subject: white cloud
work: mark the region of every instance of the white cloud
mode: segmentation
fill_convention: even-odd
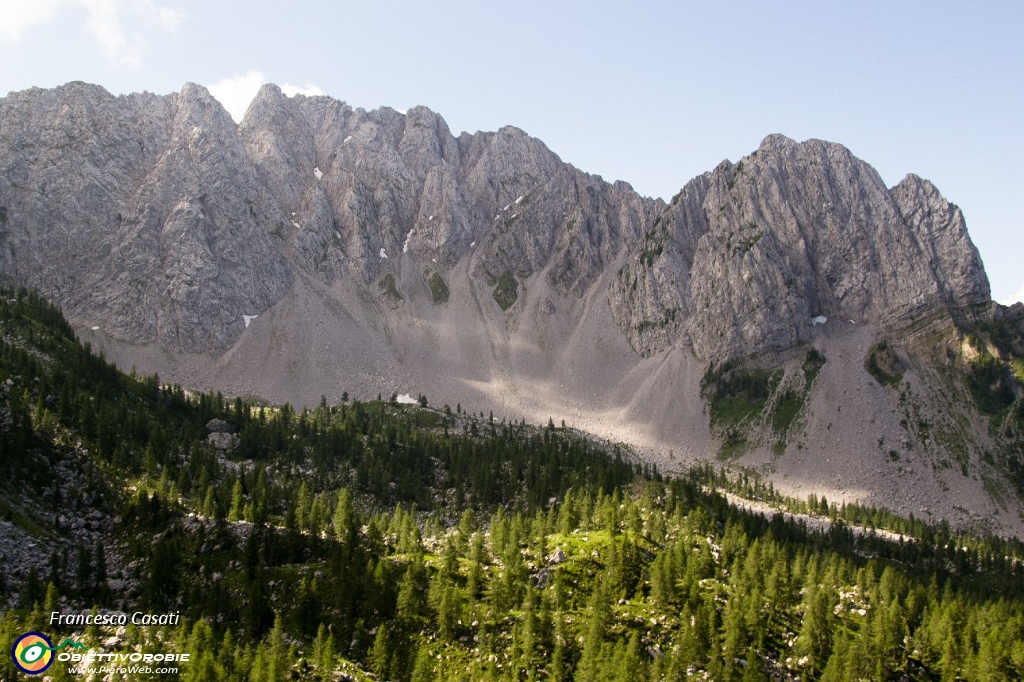
[[[1020,302],[1024,302],[1024,285],[1022,285],[1019,290],[1015,293],[1010,295],[999,301],[1002,305],[1007,306],[1013,305],[1015,303]]]
[[[186,12],[170,7],[158,7],[148,2],[155,14],[156,21],[168,32],[174,34],[180,24],[184,21],[187,16]]]
[[[136,68],[141,65],[144,42],[139,35],[127,36],[123,29],[121,19],[122,6],[118,0],[82,0],[89,13],[87,25],[108,60],[130,68]]]
[[[292,97],[298,94],[309,96],[322,96],[326,94],[322,89],[317,86],[310,83],[303,87],[285,83],[280,86],[281,91],[287,96]]]
[[[24,31],[34,25],[45,23],[53,20],[62,6],[70,4],[68,0],[35,0],[28,2],[24,0],[0,0],[0,42],[19,42]]]
[[[50,22],[57,18],[58,14],[65,11],[84,10],[86,27],[95,39],[104,55],[111,62],[130,68],[136,68],[141,65],[146,44],[139,26],[133,26],[127,31],[125,27],[126,11],[130,11],[133,19],[140,17],[170,33],[174,32],[186,16],[184,12],[173,7],[158,5],[152,0],[0,0],[0,42],[19,42],[26,30],[33,26]]]
[[[249,105],[261,87],[266,81],[264,74],[256,70],[251,70],[244,74],[224,79],[208,86],[208,90],[221,103],[236,122],[241,122]]]

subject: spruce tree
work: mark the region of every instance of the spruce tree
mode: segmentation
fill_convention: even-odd
[[[435,678],[434,661],[429,648],[426,642],[421,642],[418,647],[411,677],[411,682],[434,682]]]
[[[382,623],[378,628],[371,648],[368,654],[368,661],[370,669],[381,679],[385,680],[391,677],[393,658],[393,642],[387,625]]]

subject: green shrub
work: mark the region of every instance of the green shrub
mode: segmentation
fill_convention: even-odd
[[[403,300],[403,298],[397,287],[395,278],[392,273],[388,273],[379,281],[378,285],[385,295],[397,301]]]
[[[808,351],[804,362],[802,366],[808,386],[812,383],[826,362],[826,356],[815,348],[811,347]]]
[[[1014,376],[1018,382],[1024,384],[1024,359],[1020,358],[1016,358],[1011,361],[1011,369]]]
[[[802,409],[804,404],[805,393],[792,390],[787,390],[776,399],[772,412],[772,425],[775,432],[780,435],[787,433]]]
[[[993,415],[1002,414],[1013,404],[1015,397],[1010,376],[1007,367],[998,359],[984,353],[971,362],[968,367],[967,384],[980,411],[986,414]]]
[[[778,378],[762,370],[744,370],[734,369],[733,363],[726,363],[721,368],[715,369],[711,366],[702,381],[708,398],[712,426],[719,427],[738,424],[759,414],[763,409]]]
[[[498,280],[493,291],[493,296],[495,300],[502,309],[507,311],[516,301],[518,297],[518,283],[512,273],[506,270]]]
[[[873,345],[869,350],[864,363],[865,368],[882,386],[894,385],[898,384],[904,375],[904,370],[901,362],[887,342],[883,340]]]
[[[445,303],[449,300],[450,293],[447,285],[441,274],[432,271],[428,278],[428,283],[430,290],[433,304],[438,305]]]

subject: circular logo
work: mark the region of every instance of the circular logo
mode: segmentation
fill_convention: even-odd
[[[40,674],[50,667],[54,657],[52,643],[46,636],[38,632],[28,632],[17,639],[12,647],[11,654],[15,664],[22,672],[32,675]]]

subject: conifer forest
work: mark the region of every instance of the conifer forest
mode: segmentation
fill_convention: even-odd
[[[1024,546],[1016,540],[970,535],[867,507],[785,498],[754,475],[703,465],[671,477],[640,461],[630,447],[590,437],[552,422],[534,426],[451,405],[399,404],[393,395],[300,409],[161,384],[160,377],[124,373],[80,343],[58,309],[28,290],[2,289],[0,301],[0,521],[22,545],[5,544],[0,562],[0,637],[7,652],[21,632],[43,631],[55,642],[69,636],[93,651],[189,652],[174,672],[136,673],[131,679],[268,682],[282,680],[520,681],[803,680],[1024,680]],[[175,625],[53,625],[54,613],[178,613]],[[25,679],[6,652],[0,662],[0,680]],[[771,515],[729,503],[735,496],[771,504]],[[87,679],[56,662],[45,674],[50,679]],[[1020,401],[1009,419],[1024,424]]]

